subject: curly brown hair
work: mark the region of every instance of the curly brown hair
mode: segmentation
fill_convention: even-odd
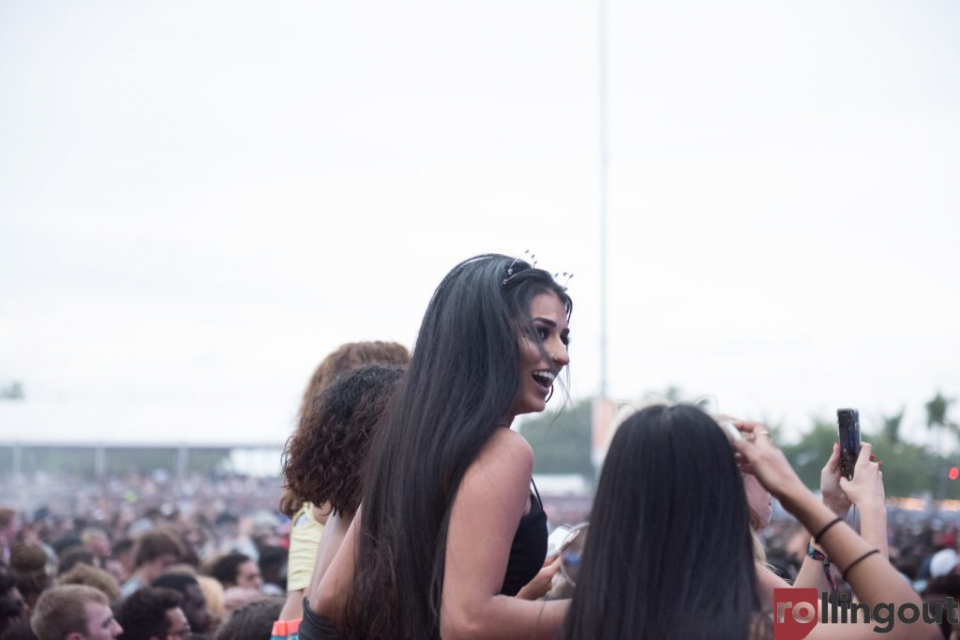
[[[362,341],[343,344],[326,356],[316,368],[304,392],[299,414],[301,425],[308,421],[304,420],[314,400],[333,379],[351,369],[366,364],[380,364],[405,366],[409,363],[410,355],[408,349],[399,343],[386,341]],[[281,512],[292,518],[301,508],[304,499],[286,487],[281,498],[279,508]]]
[[[362,474],[371,439],[404,372],[403,367],[375,364],[361,366],[337,377],[314,399],[307,411],[302,413],[299,426],[286,444],[283,460],[283,470],[287,489],[316,505],[328,502],[336,513],[353,514],[359,505],[362,493]]]
[[[345,343],[327,355],[316,368],[304,393],[299,414],[304,417],[316,398],[333,379],[351,369],[367,364],[377,364],[406,366],[410,360],[410,354],[407,348],[397,342],[379,341],[363,341],[357,342]]]

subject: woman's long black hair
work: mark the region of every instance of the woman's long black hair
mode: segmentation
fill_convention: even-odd
[[[751,637],[759,606],[756,596],[756,577],[745,493],[732,448],[722,430],[710,417],[691,405],[647,407],[624,422],[612,440],[599,482],[575,593],[561,634],[565,640],[632,640],[638,638],[682,638],[686,640],[744,640]]]
[[[348,600],[344,632],[353,638],[438,638],[447,532],[453,500],[464,474],[512,407],[521,384],[520,335],[539,341],[529,317],[530,301],[539,294],[554,292],[564,304],[568,317],[573,307],[569,297],[547,272],[510,257],[490,254],[475,257],[458,264],[439,284],[426,310],[407,373],[372,447],[364,486],[361,533],[357,554],[353,593]]]

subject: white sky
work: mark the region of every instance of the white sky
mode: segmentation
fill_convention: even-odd
[[[0,403],[0,439],[279,441],[288,435],[304,383],[322,355],[346,340],[394,339],[411,346],[429,294],[453,263],[480,252],[537,253],[545,269],[574,272],[572,396],[585,398],[599,388],[598,8],[589,2],[184,2],[0,1],[0,384],[23,381],[27,400]],[[780,421],[799,429],[838,406],[859,406],[866,422],[907,405],[907,430],[922,430],[923,404],[937,389],[960,397],[960,5],[955,0],[830,2],[610,2],[609,377],[613,394],[625,398],[673,384],[691,393],[715,394],[724,411]]]

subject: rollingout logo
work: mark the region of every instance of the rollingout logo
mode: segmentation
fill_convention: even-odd
[[[945,602],[924,603],[922,607],[912,603],[905,603],[898,607],[891,603],[879,603],[872,606],[864,603],[850,603],[848,595],[843,593],[838,596],[840,607],[828,600],[827,594],[812,588],[784,588],[774,590],[774,640],[803,640],[819,622],[828,623],[872,623],[874,632],[881,634],[889,633],[897,621],[909,624],[921,619],[928,623],[940,623],[945,620],[953,624],[960,622],[960,610],[955,599],[947,597]]]

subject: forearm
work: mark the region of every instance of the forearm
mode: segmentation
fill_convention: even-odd
[[[860,536],[874,548],[878,549],[885,560],[889,558],[887,519],[887,511],[884,503],[880,502],[863,504],[862,508],[858,507],[860,514]]]
[[[796,588],[815,588],[821,592],[832,592],[833,588],[828,579],[822,562],[806,555],[793,585]]]
[[[528,601],[507,596],[498,595],[482,603],[473,603],[469,610],[454,611],[441,607],[441,635],[446,640],[464,640],[496,638],[500,640],[549,640],[555,637],[562,624],[569,605],[569,600],[543,601]]]
[[[287,591],[283,607],[278,618],[280,620],[294,620],[303,617],[302,600],[304,596],[304,591],[297,589]]]
[[[871,556],[851,566],[876,547],[858,535],[844,523],[840,522],[831,526],[820,538],[819,544],[841,572],[847,572],[845,578],[851,585],[860,601],[870,604],[887,602],[920,604],[920,598],[904,579],[893,568],[885,558]],[[802,486],[792,490],[781,501],[788,510],[795,515],[809,531],[820,532],[837,517]]]

